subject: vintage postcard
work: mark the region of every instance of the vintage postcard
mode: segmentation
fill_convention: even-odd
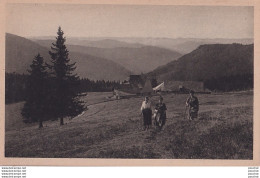
[[[259,135],[258,90],[259,24],[259,3],[255,1],[230,1],[210,3],[206,1],[195,4],[194,2],[177,3],[166,1],[160,3],[156,1],[130,2],[105,2],[59,1],[55,2],[41,1],[7,1],[1,4],[3,20],[1,38],[4,42],[2,46],[1,80],[3,84],[1,90],[1,165],[19,165],[110,166],[147,166],[234,165],[259,165]]]

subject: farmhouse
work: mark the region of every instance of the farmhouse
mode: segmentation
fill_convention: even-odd
[[[151,80],[147,78],[147,79],[141,75],[130,75],[128,79],[121,83],[121,89],[125,91],[126,92],[138,94],[152,94],[153,92],[152,83],[151,85]]]
[[[203,82],[195,81],[168,81],[166,82],[165,83],[165,90],[168,91],[181,91],[185,92],[190,90],[194,90],[196,92],[205,92],[204,84]]]
[[[162,91],[175,92],[187,92],[191,90],[193,90],[196,92],[209,92],[206,88],[205,90],[204,84],[203,82],[195,81],[167,81],[160,83],[156,86],[152,87],[151,79],[150,78],[146,78],[146,79],[141,75],[130,75],[129,78],[122,83],[123,90],[127,91],[131,93],[140,94],[150,94],[154,92]]]
[[[138,94],[136,93],[141,93],[141,91],[143,87],[143,81],[141,75],[130,75],[125,81],[121,82],[121,90],[122,90],[129,93],[133,93]]]

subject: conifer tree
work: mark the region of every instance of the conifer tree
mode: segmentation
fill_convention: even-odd
[[[67,49],[65,44],[66,38],[63,36],[64,34],[60,26],[57,33],[56,42],[52,43],[51,50],[49,53],[51,57],[51,64],[48,65],[52,71],[51,74],[53,83],[52,98],[53,100],[52,105],[54,109],[52,112],[54,112],[56,117],[60,118],[60,125],[64,125],[63,118],[67,116],[75,116],[83,111],[84,107],[82,103],[78,97],[78,91],[77,87],[79,86],[80,82],[79,77],[73,73],[76,68],[76,63],[71,63],[69,56],[69,52]]]
[[[29,75],[28,79],[26,83],[26,93],[25,104],[22,110],[22,114],[24,118],[30,119],[30,121],[34,122],[38,121],[39,123],[39,128],[43,127],[42,121],[43,122],[44,118],[45,120],[48,113],[48,103],[47,99],[48,91],[47,84],[48,80],[48,76],[44,62],[44,60],[39,54],[37,55],[36,55],[30,66]]]

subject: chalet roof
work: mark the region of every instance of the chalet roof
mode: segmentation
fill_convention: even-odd
[[[150,80],[146,80],[145,84],[142,90],[142,93],[152,93],[153,91],[152,84],[151,86],[151,81]]]

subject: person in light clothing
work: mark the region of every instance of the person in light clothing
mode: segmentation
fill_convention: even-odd
[[[152,115],[151,102],[150,103],[149,98],[150,97],[146,96],[144,101],[142,103],[141,108],[141,112],[143,116],[143,120],[144,130],[148,130],[150,127],[152,123],[152,118],[151,120]]]

